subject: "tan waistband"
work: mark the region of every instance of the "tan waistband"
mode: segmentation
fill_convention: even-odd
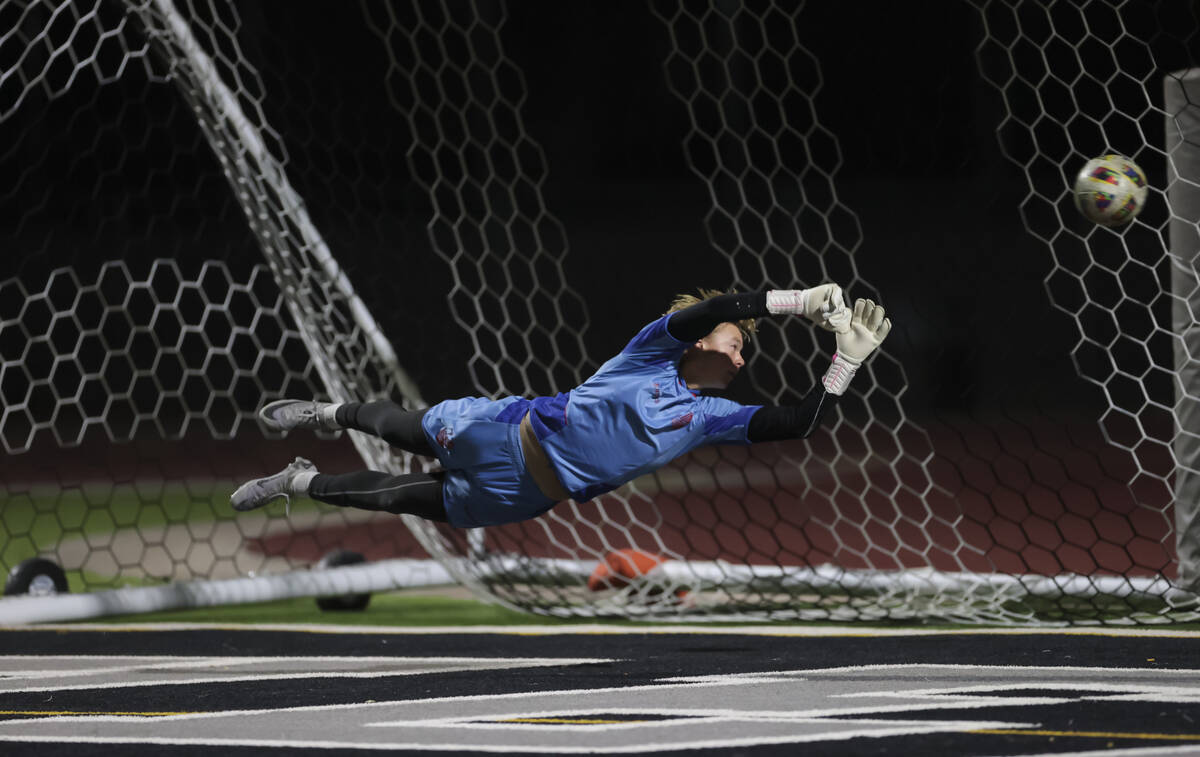
[[[547,497],[557,502],[570,499],[571,495],[567,492],[558,479],[542,446],[537,439],[531,424],[528,412],[520,422],[519,429],[522,451],[525,459],[526,467],[537,486]]]

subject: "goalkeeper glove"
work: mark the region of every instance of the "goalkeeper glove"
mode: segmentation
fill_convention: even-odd
[[[892,325],[890,320],[886,318],[884,308],[870,300],[860,299],[855,302],[853,313],[846,331],[837,333],[837,349],[832,364],[824,376],[822,382],[827,392],[837,395],[843,394],[858,368],[879,346],[890,332]]]
[[[841,287],[835,284],[824,284],[813,288],[798,290],[770,290],[766,292],[768,313],[804,315],[819,326],[830,331],[842,331],[849,328],[849,312],[845,305]]]

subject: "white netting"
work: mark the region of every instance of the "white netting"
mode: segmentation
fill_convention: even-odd
[[[292,520],[231,517],[226,499],[230,484],[276,463],[250,420],[263,401],[283,395],[403,393],[408,387],[386,344],[355,311],[359,309],[285,176],[287,149],[263,121],[263,82],[248,66],[236,39],[241,21],[234,9],[184,5],[189,25],[170,3],[10,3],[3,3],[3,141],[12,178],[3,203],[11,220],[12,277],[4,281],[2,438],[6,447],[3,562],[10,567],[37,552],[53,557],[89,587],[150,580],[224,577],[304,565],[349,538],[362,550],[420,552],[410,538],[372,531],[354,514],[307,509]],[[352,193],[334,203],[338,213],[364,214]],[[313,362],[309,353],[318,343],[330,358]],[[344,445],[327,445],[327,452],[348,460]]]
[[[1168,205],[1166,165],[1174,114],[1162,105],[1163,76],[1195,65],[1196,18],[1158,3],[965,2],[940,11],[887,11],[857,27],[821,4],[656,2],[622,9],[623,19],[501,3],[370,3],[333,15],[316,3],[92,2],[0,2],[0,102],[15,267],[0,285],[0,433],[5,445],[1,562],[7,567],[39,552],[59,559],[89,588],[132,580],[218,577],[297,566],[348,542],[373,556],[431,554],[480,594],[540,613],[867,618],[931,616],[981,621],[1195,618],[1194,598],[1175,590],[1174,468],[1183,460],[1188,361],[1177,365],[1170,306],[1184,307],[1196,282],[1189,255],[1174,253],[1184,290],[1169,285],[1167,220],[1195,229],[1194,211]],[[463,394],[545,394],[573,387],[665,307],[673,293],[703,285],[752,289],[812,285],[830,280],[886,303],[899,327],[822,431],[806,442],[702,450],[594,502],[563,504],[539,520],[468,535],[409,519],[383,518],[308,505],[292,515],[230,517],[225,500],[233,484],[305,452],[331,473],[363,465],[397,472],[420,464],[371,439],[265,439],[252,416],[274,397],[392,398],[412,408]],[[764,320],[737,400],[795,403],[823,371],[833,340],[795,320]],[[1121,233],[1090,227],[1070,209],[1070,180],[1079,163],[1111,149],[1141,160],[1156,190],[1146,214]],[[651,572],[621,588],[588,588],[593,568],[633,566]],[[620,62],[609,59],[616,39],[630,43]]]
[[[1122,506],[1095,519],[1096,546],[1084,564],[1098,571],[1126,574],[1170,573],[1177,548],[1179,584],[1195,589],[1197,533],[1186,525],[1195,518],[1196,483],[1185,483],[1197,465],[1187,446],[1197,433],[1191,397],[1195,396],[1195,351],[1190,342],[1195,323],[1197,276],[1195,264],[1197,228],[1195,122],[1197,114],[1195,75],[1198,25],[1195,8],[1167,3],[1019,3],[979,2],[985,35],[978,49],[982,75],[1003,97],[1004,117],[997,125],[998,141],[1007,158],[1020,166],[1029,191],[1020,208],[1026,229],[1042,244],[1052,260],[1044,279],[1049,302],[1070,317],[1072,363],[1082,378],[1100,388],[1104,404],[1098,408],[1099,427],[1112,452],[1110,474],[1123,485]],[[1145,210],[1134,222],[1115,231],[1094,226],[1072,212],[1070,192],[1075,171],[1093,156],[1125,151],[1148,172],[1151,191]]]

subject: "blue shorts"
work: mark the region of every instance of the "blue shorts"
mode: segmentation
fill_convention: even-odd
[[[514,397],[497,400],[469,397],[439,403],[430,408],[422,417],[422,428],[446,472],[443,487],[445,509],[450,525],[463,528],[504,524],[535,518],[552,508],[556,503],[542,493],[527,471],[520,441],[519,424],[527,411],[530,400]]]

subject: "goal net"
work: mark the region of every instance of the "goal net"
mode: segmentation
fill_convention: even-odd
[[[487,600],[546,615],[711,619],[937,618],[973,622],[1164,622],[1199,619],[1200,533],[1193,338],[1200,169],[1196,18],[1183,4],[969,2],[926,10],[880,6],[869,23],[829,4],[656,2],[564,9],[548,3],[365,2],[333,13],[323,3],[162,0],[0,0],[0,128],[8,267],[0,282],[0,566],[9,571],[40,555],[63,566],[74,592],[107,592],[102,612],[457,581]],[[430,465],[359,433],[274,436],[256,422],[256,408],[280,396],[352,401],[390,398],[412,409],[457,396],[547,395],[579,384],[682,290],[799,288],[830,281],[884,304],[898,327],[821,431],[806,441],[702,449],[589,503],[565,502],[535,521],[472,531],[302,502],[233,517],[227,496],[239,482],[277,470],[300,453],[329,473],[368,467],[400,473]],[[817,382],[833,351],[832,337],[796,319],[763,319],[732,397],[749,404],[794,404]],[[1123,229],[1093,227],[1070,207],[1073,174],[1090,156],[1119,151],[1146,168],[1153,191],[1144,213]],[[356,549],[371,562],[353,569],[308,570],[333,549]],[[39,610],[0,599],[0,619],[67,617]]]

